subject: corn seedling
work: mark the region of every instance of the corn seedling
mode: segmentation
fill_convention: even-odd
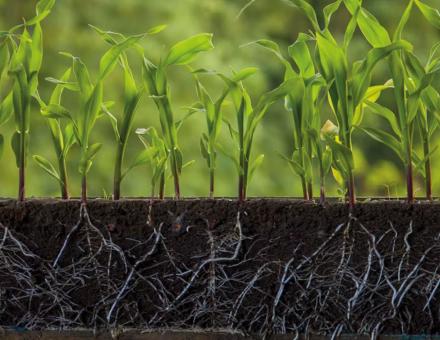
[[[144,129],[136,129],[136,134],[137,134],[145,149],[138,155],[136,159],[128,169],[128,171],[138,166],[146,164],[150,164],[152,172],[151,181],[151,197],[156,197],[156,190],[159,186],[159,191],[158,195],[159,199],[164,199],[166,176],[167,165],[169,153],[164,140],[162,139],[154,128]]]
[[[61,199],[69,199],[68,180],[66,159],[71,148],[76,143],[73,124],[69,121],[66,125],[63,121],[68,114],[61,105],[62,95],[66,86],[68,86],[72,71],[70,67],[63,75],[58,83],[54,80],[57,84],[50,98],[49,103],[46,105],[41,98],[37,97],[41,108],[41,113],[46,119],[51,135],[55,153],[57,158],[58,170],[53,166],[50,161],[39,155],[34,155],[33,158],[39,166],[51,176],[57,180],[60,186],[61,194]],[[72,83],[70,86],[75,90],[77,89]],[[53,80],[49,78],[47,80]]]
[[[228,87],[223,91],[219,98],[214,101],[197,76],[195,71],[196,88],[199,101],[198,106],[195,110],[203,112],[205,114],[207,129],[207,133],[203,133],[200,143],[201,151],[203,158],[206,160],[209,171],[209,197],[213,199],[215,188],[215,173],[217,157],[217,140],[221,130],[223,117],[222,110],[223,104],[229,92]]]
[[[36,16],[20,25],[16,26],[10,30],[10,43],[14,46],[9,68],[9,73],[13,80],[13,85],[12,98],[15,121],[15,132],[13,135],[11,143],[15,155],[17,168],[19,169],[19,177],[18,200],[22,202],[25,198],[25,170],[27,161],[29,142],[30,120],[30,114],[32,97],[37,96],[38,78],[43,58],[43,35],[41,26],[41,22],[50,12],[55,3],[55,0],[43,0],[37,3],[36,10]],[[14,32],[20,29],[24,32],[18,37]],[[18,45],[13,38],[14,36],[19,40]]]
[[[82,178],[81,193],[82,204],[87,202],[87,175],[92,165],[93,160],[103,144],[97,143],[91,145],[90,140],[91,133],[98,118],[102,115],[102,111],[108,112],[108,108],[103,101],[103,83],[105,78],[115,67],[123,52],[138,42],[144,35],[142,34],[126,38],[109,49],[100,60],[98,80],[92,82],[86,65],[78,58],[66,53],[62,53],[71,58],[73,64],[72,69],[76,79],[75,84],[78,90],[80,106],[76,116],[70,114],[68,110],[64,108],[60,105],[60,113],[72,122],[74,134],[77,142],[80,147],[80,153],[79,172]],[[67,89],[72,88],[71,84],[59,80],[58,83],[63,84]]]
[[[140,99],[144,91],[137,83],[133,75],[126,53],[121,53],[119,58],[124,74],[124,107],[122,117],[119,119],[108,111],[106,112],[112,124],[117,143],[116,158],[114,172],[113,199],[119,201],[121,192],[121,183],[123,179],[123,175],[122,168],[125,156],[129,136],[133,129],[132,127],[135,114]],[[113,46],[117,45],[121,41],[127,38],[123,34],[108,31],[104,31],[96,27],[91,26],[106,42]],[[145,35],[153,35],[158,33],[165,29],[166,25],[160,25],[150,29]]]
[[[223,153],[233,160],[239,174],[238,193],[238,197],[241,202],[247,198],[247,190],[248,184],[257,168],[264,159],[264,155],[261,154],[251,163],[251,154],[254,135],[257,128],[261,122],[270,106],[279,99],[283,99],[287,94],[291,93],[297,85],[296,79],[288,79],[275,89],[262,95],[255,108],[248,93],[243,84],[243,80],[258,71],[254,68],[246,68],[236,73],[230,78],[220,75],[227,85],[233,102],[236,113],[237,129],[232,128],[231,123],[227,122],[232,139],[236,145],[237,155],[231,154],[221,149]]]
[[[330,150],[324,152],[319,136],[321,126],[320,109],[326,93],[326,84],[323,78],[315,72],[315,66],[307,42],[313,39],[305,34],[300,34],[296,42],[289,47],[289,56],[294,62],[297,70],[294,69],[289,59],[285,58],[281,52],[280,47],[275,42],[267,40],[259,40],[254,43],[263,47],[275,54],[285,67],[285,71],[284,80],[290,79],[296,82],[296,87],[285,97],[285,106],[289,113],[292,120],[293,127],[292,132],[293,151],[291,157],[284,157],[288,162],[293,171],[300,177],[303,191],[303,198],[306,200],[313,199],[313,175],[312,158],[316,155],[319,161],[320,177],[320,194],[321,202],[325,201],[325,194],[324,185],[327,166],[323,165],[331,159],[330,154]]]
[[[407,75],[404,57],[406,51],[394,51],[389,59],[389,65],[394,83],[394,93],[397,106],[397,119],[399,131],[401,134],[400,140],[405,154],[403,160],[407,170],[407,198],[409,202],[413,202],[414,198],[413,171],[413,136],[415,120],[418,111],[416,108],[419,95],[428,84],[422,82],[421,87],[413,93],[407,93],[411,87],[410,80]],[[387,31],[370,12],[361,7],[363,1],[357,0],[346,0],[346,5],[367,41],[375,48],[381,48],[393,42],[398,42],[401,38],[403,30],[409,19],[414,6],[418,7],[423,16],[435,27],[440,28],[440,12],[418,0],[410,0],[393,35],[392,39]],[[387,144],[393,143],[388,139]]]
[[[174,65],[187,65],[191,62],[202,52],[208,51],[213,48],[212,39],[212,34],[202,33],[177,43],[172,47],[164,58],[156,65],[154,64],[144,56],[143,71],[143,75],[145,86],[158,109],[162,132],[169,155],[170,167],[174,182],[175,199],[180,199],[180,189],[179,178],[183,167],[182,160],[182,155],[178,145],[178,130],[179,124],[175,122],[174,113],[172,108],[170,88],[168,84],[167,71],[168,67]]]
[[[412,141],[413,130],[415,126],[419,126],[423,147],[423,156],[421,160],[416,153],[411,152],[411,167],[413,167],[423,175],[426,185],[426,198],[432,200],[431,157],[436,148],[431,149],[431,140],[434,133],[438,127],[438,118],[437,113],[440,108],[440,97],[437,91],[431,86],[432,82],[439,74],[440,67],[439,60],[430,59],[425,67],[421,63],[415,55],[407,51],[403,57],[404,65],[406,73],[405,80],[406,85],[405,90],[406,103],[409,116],[408,121],[410,121],[409,127]],[[405,136],[396,114],[387,108],[377,103],[368,102],[367,105],[369,111],[386,119],[389,124],[393,134],[378,129],[368,128],[362,128],[366,133],[376,140],[386,145],[392,149],[406,165],[408,161],[409,156],[405,147]]]
[[[11,56],[10,49],[11,47],[8,40],[10,39],[8,31],[0,35],[0,85],[3,79],[7,77],[4,76],[7,74]],[[0,98],[0,126],[2,126],[8,121],[11,116],[13,112],[13,101],[12,99],[13,93],[11,89],[4,98]],[[0,133],[0,159],[2,155],[4,150],[4,136]]]
[[[316,57],[320,72],[329,86],[329,102],[338,122],[339,136],[338,140],[331,142],[330,146],[333,152],[333,163],[337,165],[340,174],[346,184],[347,193],[350,206],[354,205],[356,200],[355,196],[354,167],[352,148],[352,133],[356,122],[361,119],[362,113],[361,109],[371,82],[372,72],[377,63],[385,58],[394,51],[412,48],[408,42],[398,40],[380,47],[374,48],[369,51],[366,58],[353,64],[350,69],[348,59],[348,48],[355,29],[357,16],[353,16],[346,30],[342,47],[335,39],[329,29],[330,18],[340,5],[342,1],[337,1],[324,8],[325,25],[322,30],[319,25],[316,14],[312,6],[303,0],[290,0],[294,5],[302,10],[311,22],[314,30],[317,50]],[[350,1],[346,1],[346,7],[351,10]]]

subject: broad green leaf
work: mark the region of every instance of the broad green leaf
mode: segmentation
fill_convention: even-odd
[[[54,119],[72,119],[70,112],[64,107],[62,105],[56,104],[49,104],[41,109],[41,113],[44,117]]]
[[[391,40],[389,35],[387,31],[371,13],[366,10],[367,9],[362,8],[359,13],[357,17],[358,24],[361,31],[364,36],[367,40],[373,47],[378,48],[386,46],[390,44]]]
[[[9,120],[12,115],[14,110],[13,105],[13,91],[11,90],[9,94],[5,97],[1,103],[0,101],[0,127],[4,124]]]
[[[438,29],[440,29],[440,11],[427,5],[421,1],[419,0],[415,0],[415,2],[417,6],[423,15],[430,23],[432,25]]]
[[[21,149],[20,147],[21,143],[20,139],[20,135],[18,132],[14,132],[11,139],[11,146],[15,156],[17,169],[18,167],[19,169],[21,161],[20,163],[20,161],[22,156],[21,153]]]
[[[154,148],[150,148],[142,150],[138,155],[131,165],[129,167],[122,175],[122,179],[125,178],[128,173],[133,169],[137,167],[151,163],[156,156],[158,152],[159,151]]]
[[[315,74],[315,70],[313,60],[310,53],[307,43],[309,39],[308,35],[300,34],[296,42],[290,46],[288,49],[290,57],[294,60],[300,71],[300,76],[307,78],[313,77]]]
[[[320,29],[316,13],[312,5],[310,5],[307,1],[303,0],[285,0],[288,1],[303,11],[306,16],[312,25],[314,30],[316,31],[320,31]]]
[[[135,36],[131,36],[120,43],[111,47],[111,49],[104,54],[100,61],[100,67],[99,65],[100,73],[99,80],[102,80],[113,70],[117,63],[121,54],[127,49],[131,47],[144,37],[144,35],[139,35]]]
[[[412,10],[414,2],[414,0],[410,0],[408,5],[405,10],[399,22],[399,24],[394,34],[393,39],[395,41],[400,40],[402,35],[403,30],[407,23],[410,17]]]
[[[264,155],[262,154],[260,154],[252,163],[250,167],[248,178],[248,182],[250,182],[252,179],[254,175],[256,170],[260,167],[264,160]]]
[[[61,85],[65,88],[69,90],[74,92],[78,92],[80,90],[77,82],[74,82],[64,81],[50,77],[48,77],[44,79],[49,82],[57,85]]]
[[[79,58],[73,57],[73,70],[79,86],[79,88],[83,96],[86,97],[90,96],[93,90],[93,86],[90,79],[89,73],[85,65]]]
[[[399,140],[398,141],[395,137],[388,133],[384,131],[378,129],[370,128],[359,128],[362,130],[372,138],[377,141],[387,146],[392,150],[404,161],[405,161],[405,154],[402,145]]]
[[[331,168],[332,162],[333,162],[332,157],[332,152],[330,148],[326,148],[326,149],[323,153],[322,158],[322,162],[323,170],[324,174],[328,174]]]
[[[163,65],[183,65],[187,64],[191,62],[196,58],[199,53],[203,52],[208,51],[214,48],[212,41],[213,34],[203,33],[191,37],[175,44],[170,50],[167,56],[164,60]]]
[[[30,67],[29,69],[30,73],[37,72],[40,70],[42,64],[43,56],[43,37],[42,30],[40,24],[35,24],[34,29],[32,36],[31,53]]]
[[[291,159],[283,155],[279,155],[286,161],[287,161],[290,167],[294,173],[301,177],[305,176],[305,171],[303,167],[298,161],[293,158]]]
[[[405,41],[399,41],[389,45],[385,47],[374,48],[370,50],[366,57],[361,64],[354,66],[353,74],[355,74],[353,78],[353,101],[355,106],[359,105],[364,97],[365,94],[370,84],[371,80],[371,76],[373,69],[379,61],[385,58],[389,55],[394,51],[402,49],[411,50],[412,48],[411,44]]]
[[[81,153],[81,157],[79,166],[79,170],[80,174],[85,175],[89,172],[93,160],[96,155],[101,148],[103,144],[97,143],[90,146]]]
[[[155,26],[149,29],[147,32],[148,35],[153,35],[157,34],[161,32],[167,28],[167,25],[159,25]]]
[[[385,107],[377,103],[371,102],[372,101],[368,101],[365,103],[367,108],[373,113],[378,115],[386,119],[395,134],[399,137],[401,137],[401,132],[398,121],[395,114],[392,111]]]
[[[244,80],[258,72],[258,68],[252,67],[248,67],[236,72],[235,72],[232,78],[232,81],[235,82],[239,82]]]
[[[325,26],[327,29],[331,21],[331,18],[333,15],[339,8],[342,2],[342,0],[338,0],[324,7],[323,12],[324,14]]]
[[[38,165],[51,176],[57,180],[57,181],[62,182],[58,173],[54,166],[45,158],[41,156],[37,155],[34,155],[33,158]]]
[[[10,57],[9,49],[6,43],[7,42],[4,42],[0,44],[0,78],[6,69],[9,63]]]

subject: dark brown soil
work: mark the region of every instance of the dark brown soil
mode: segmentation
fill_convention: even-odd
[[[233,200],[189,200],[176,201],[124,200],[119,202],[92,200],[86,205],[90,220],[97,229],[93,229],[84,217],[70,239],[66,241],[68,234],[80,220],[80,205],[79,201],[31,200],[21,203],[11,200],[0,201],[0,293],[0,326],[34,329],[69,327],[103,328],[120,326],[136,328],[230,328],[254,334],[294,332],[329,335],[338,333],[379,334],[440,334],[440,268],[440,246],[437,239],[440,234],[440,204],[424,202],[410,205],[399,201],[379,201],[358,204],[351,213],[344,203],[331,203],[324,207],[317,204],[295,200],[273,199],[252,199],[241,204]],[[237,215],[241,226],[242,242],[237,226]],[[66,247],[56,263],[64,243]],[[208,259],[219,259],[204,265]]]

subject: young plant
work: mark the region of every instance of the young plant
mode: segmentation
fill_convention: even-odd
[[[431,148],[432,136],[439,126],[437,113],[440,108],[440,97],[438,93],[431,84],[440,74],[440,60],[436,59],[430,58],[426,66],[423,66],[416,56],[410,52],[406,52],[403,57],[405,72],[406,86],[405,91],[407,110],[409,115],[407,120],[411,123],[409,126],[412,138],[414,127],[418,125],[421,136],[423,147],[423,158],[420,160],[416,153],[411,152],[411,167],[415,166],[415,170],[420,172],[425,179],[426,189],[426,198],[432,201],[432,185],[431,162],[432,154],[437,148]],[[380,104],[368,102],[367,105],[369,111],[386,119],[393,133],[393,135],[381,130],[370,128],[364,128],[363,130],[374,139],[390,147],[406,165],[408,155],[405,145],[405,135],[395,113]],[[431,54],[433,57],[436,47]]]
[[[401,134],[400,140],[404,151],[404,155],[403,160],[406,168],[407,178],[407,199],[410,203],[414,201],[413,172],[413,134],[415,119],[418,111],[409,107],[408,89],[411,87],[410,80],[407,75],[404,57],[404,51],[394,51],[388,61],[394,83],[394,93],[397,106],[397,117],[398,129]],[[346,6],[352,15],[362,33],[370,45],[376,48],[381,48],[386,45],[398,42],[401,38],[403,30],[409,19],[415,4],[417,6],[424,17],[435,27],[440,28],[440,12],[418,0],[410,0],[393,35],[392,39],[387,31],[378,21],[373,15],[363,8],[361,0],[345,0]],[[386,142],[390,144],[391,140]]]
[[[53,166],[50,161],[39,155],[34,155],[33,158],[39,166],[51,176],[57,180],[60,186],[61,194],[61,199],[69,199],[68,180],[66,159],[71,148],[75,143],[74,127],[71,122],[64,124],[64,119],[68,114],[61,105],[62,94],[69,81],[72,71],[70,67],[63,75],[54,90],[47,106],[41,98],[37,97],[41,108],[41,113],[46,119],[51,135],[55,153],[57,158],[58,170]]]
[[[217,100],[214,101],[196,75],[195,74],[196,88],[199,101],[199,106],[198,110],[203,112],[205,114],[207,127],[207,133],[203,133],[200,143],[202,156],[204,157],[208,165],[210,182],[209,189],[209,197],[213,199],[215,188],[215,173],[217,157],[217,140],[221,130],[223,117],[222,110],[222,106],[226,97],[227,97],[229,90],[225,89]]]
[[[356,200],[355,196],[354,165],[352,151],[352,133],[356,122],[360,117],[355,116],[361,114],[359,108],[363,105],[364,99],[370,85],[372,72],[377,63],[385,58],[394,51],[412,48],[408,42],[398,40],[370,50],[365,59],[354,63],[353,67],[349,68],[348,55],[347,50],[356,27],[356,14],[351,20],[345,33],[342,46],[338,43],[329,30],[330,18],[340,5],[341,0],[329,5],[324,9],[325,26],[322,30],[319,25],[316,14],[312,6],[303,0],[290,0],[294,5],[302,10],[311,22],[314,29],[317,50],[316,61],[319,66],[320,72],[329,86],[329,102],[338,122],[339,141],[331,143],[333,150],[334,163],[338,164],[339,171],[345,182],[350,206],[354,206]],[[345,4],[350,11],[351,1],[346,1]]]
[[[167,71],[169,66],[176,65],[186,65],[193,61],[201,52],[209,51],[213,48],[212,39],[212,34],[203,33],[193,36],[174,45],[163,59],[156,65],[154,64],[144,56],[143,71],[143,75],[145,86],[148,90],[149,94],[154,101],[159,113],[160,122],[164,139],[169,155],[170,167],[174,182],[175,199],[180,199],[180,188],[179,179],[182,168],[182,155],[178,143],[178,127],[174,118],[174,114],[171,103],[171,95],[168,83]]]
[[[119,200],[121,192],[121,183],[123,179],[123,174],[122,169],[129,137],[133,129],[133,122],[139,101],[143,93],[143,89],[137,84],[128,60],[126,53],[121,53],[119,60],[124,73],[124,107],[122,117],[118,119],[108,111],[106,112],[110,119],[113,127],[117,143],[116,156],[114,171],[113,200]],[[117,45],[120,40],[127,39],[123,34],[112,32],[107,32],[93,26],[91,26],[106,42],[113,46]],[[145,35],[153,35],[158,33],[165,29],[166,25],[160,25],[150,29]]]
[[[148,129],[137,129],[136,132],[145,149],[140,153],[134,162],[129,168],[129,170],[137,166],[145,164],[150,164],[152,170],[151,183],[151,196],[152,198],[156,197],[156,190],[159,186],[159,191],[158,195],[159,199],[164,200],[167,164],[169,153],[164,140],[162,139],[154,128],[150,128]],[[149,139],[146,138],[147,135]]]
[[[72,68],[76,81],[74,86],[78,88],[79,102],[79,113],[75,116],[71,115],[68,110],[60,106],[59,112],[66,118],[72,122],[74,134],[77,142],[80,147],[80,153],[79,172],[82,178],[81,191],[81,200],[84,205],[87,201],[87,175],[92,165],[93,160],[102,146],[100,143],[91,144],[90,139],[93,128],[102,111],[106,112],[108,111],[103,101],[103,84],[106,77],[115,67],[123,52],[137,43],[144,35],[129,36],[110,48],[100,60],[99,69],[99,73],[96,81],[92,82],[86,66],[79,58],[66,53],[63,54],[73,59],[72,60],[73,64]],[[72,84],[64,82],[65,88],[72,88]],[[59,84],[64,84],[60,80]]]
[[[11,55],[10,50],[11,46],[8,41],[10,38],[8,31],[3,34],[0,34],[0,81],[2,81],[8,70]],[[0,98],[0,127],[4,125],[8,121],[11,116],[13,112],[13,92],[11,89],[4,98]],[[0,159],[2,155],[4,148],[4,136],[0,133]]]
[[[313,39],[305,34],[300,34],[296,42],[289,47],[288,51],[290,57],[295,64],[297,71],[295,71],[289,59],[284,57],[279,47],[275,42],[267,40],[259,40],[254,43],[263,47],[274,53],[285,67],[285,72],[284,79],[294,79],[297,83],[293,91],[286,96],[285,107],[291,116],[293,124],[292,134],[293,150],[291,157],[284,157],[288,162],[293,171],[300,177],[301,181],[304,199],[309,200],[313,199],[313,175],[312,158],[316,156],[320,164],[320,192],[321,202],[325,201],[325,194],[324,185],[325,177],[324,154],[319,136],[321,127],[320,108],[325,97],[326,93],[326,84],[323,78],[315,72],[315,66],[307,42]],[[326,161],[328,160],[328,152],[327,152]]]
[[[23,24],[15,27],[10,31],[11,36],[17,30],[22,28],[23,32],[19,38],[19,42],[18,47],[14,41],[10,41],[14,46],[10,64],[9,73],[13,79],[13,85],[12,98],[15,120],[16,131],[13,135],[11,143],[15,155],[17,168],[19,169],[19,177],[18,200],[23,202],[25,198],[25,172],[27,161],[29,142],[30,120],[31,103],[32,97],[37,96],[38,78],[43,58],[43,36],[40,22],[47,17],[55,3],[55,0],[42,0],[36,4],[36,16]]]
[[[247,196],[247,192],[248,184],[254,172],[264,159],[264,155],[260,155],[251,163],[251,154],[253,143],[254,134],[258,126],[261,122],[270,106],[279,99],[283,99],[287,94],[291,93],[297,85],[297,79],[289,79],[273,90],[262,95],[255,108],[247,91],[242,82],[243,80],[256,72],[256,68],[246,68],[234,74],[232,78],[220,75],[227,85],[236,111],[237,129],[235,129],[228,123],[229,129],[234,142],[238,151],[238,155],[232,155],[222,150],[227,156],[233,160],[239,174],[238,193],[238,197],[240,201],[244,201]]]

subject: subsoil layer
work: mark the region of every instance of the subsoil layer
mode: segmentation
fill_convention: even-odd
[[[340,334],[440,334],[440,204],[425,202],[410,204],[398,201],[378,201],[358,204],[351,213],[346,203],[330,203],[325,206],[309,202],[283,199],[254,199],[239,203],[234,200],[124,200],[118,201],[92,200],[81,210],[79,201],[69,201],[32,199],[22,203],[11,200],[0,200],[0,326],[32,330],[71,328],[105,329],[123,327],[142,329],[171,328],[175,329],[208,328],[229,329],[256,335],[298,333],[329,335]]]

